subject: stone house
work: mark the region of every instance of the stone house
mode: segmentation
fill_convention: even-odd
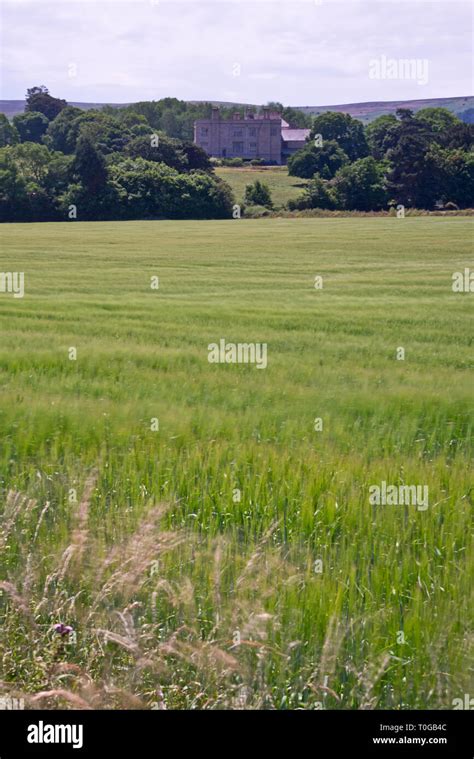
[[[211,119],[201,119],[194,122],[194,142],[211,156],[218,158],[224,158],[261,159],[267,163],[274,164],[286,163],[287,158],[303,146],[310,131],[309,129],[291,129],[286,121],[282,119],[280,114],[271,111],[267,108],[263,108],[261,114],[255,114],[246,112],[243,118],[240,113],[235,113],[231,119],[221,119],[219,107],[213,107]]]

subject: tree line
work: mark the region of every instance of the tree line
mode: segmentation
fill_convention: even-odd
[[[395,115],[382,115],[366,126],[348,114],[329,112],[317,116],[314,120],[307,145],[288,160],[289,174],[310,180],[302,196],[288,203],[291,209],[319,208],[376,211],[399,205],[409,208],[432,209],[436,207],[469,208],[474,207],[474,125],[463,122],[448,110],[439,107],[421,109],[415,115],[410,109],[398,109]]]
[[[69,105],[63,100],[52,97],[44,86],[28,89],[24,113],[14,117],[11,123],[0,113],[0,221],[30,221],[182,218],[231,218],[234,200],[230,187],[216,176],[207,154],[189,140],[170,137],[163,128],[163,123],[157,115],[161,114],[165,122],[169,104],[151,104],[149,123],[144,104],[119,109],[109,108],[85,111]]]
[[[192,104],[170,98],[116,108],[107,106],[98,110],[83,111],[51,95],[45,86],[28,89],[24,112],[9,120],[0,113],[0,221],[34,221],[172,218],[232,218],[234,199],[230,187],[214,173],[213,164],[205,152],[191,141],[194,119],[211,116],[211,103]],[[289,174],[310,180],[301,196],[287,204],[290,209],[320,208],[377,211],[393,205],[431,209],[439,205],[462,208],[474,206],[474,126],[463,122],[444,108],[426,108],[416,113],[401,108],[395,115],[381,116],[367,126],[347,114],[328,112],[314,118],[279,103],[268,104],[294,127],[310,127],[308,143],[288,160]],[[260,183],[246,192],[246,203],[272,206],[267,188]],[[230,118],[236,107],[221,108],[222,117]]]

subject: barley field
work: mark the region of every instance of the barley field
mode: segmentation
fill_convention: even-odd
[[[473,294],[452,292],[452,274],[472,265],[472,224],[466,217],[397,219],[275,219],[196,222],[55,223],[2,225],[1,271],[24,272],[24,298],[0,292],[1,343],[0,347],[1,693],[24,698],[28,708],[263,709],[447,709],[472,688],[472,561]],[[268,366],[208,363],[208,345],[220,341],[267,344]],[[369,488],[384,483],[429,487],[429,507],[370,503]]]

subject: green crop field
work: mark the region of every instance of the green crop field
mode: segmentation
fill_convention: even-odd
[[[2,226],[2,272],[24,272],[24,298],[0,292],[1,342],[0,477],[2,560],[0,661],[2,686],[35,706],[78,708],[267,708],[271,709],[450,708],[472,690],[472,561],[473,293],[452,291],[452,274],[472,265],[471,222],[466,217],[464,218],[275,219],[222,221],[10,224]],[[208,362],[208,345],[220,341],[267,344],[267,366]],[[381,483],[429,488],[429,504],[373,504],[368,490]],[[52,626],[62,623],[74,629],[61,635]]]
[[[215,171],[216,175],[223,179],[231,186],[237,203],[242,203],[246,186],[258,180],[267,184],[270,190],[273,203],[277,209],[285,205],[289,199],[295,199],[301,194],[308,181],[300,178],[289,176],[287,166],[237,168],[231,167],[217,167]]]

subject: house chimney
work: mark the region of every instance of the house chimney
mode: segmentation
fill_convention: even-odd
[[[212,121],[218,121],[219,119],[220,114],[220,110],[218,106],[213,106],[212,109],[211,113],[211,117]]]
[[[264,106],[262,110],[263,112],[263,118],[265,119],[269,119],[270,115],[270,114],[268,106]]]

